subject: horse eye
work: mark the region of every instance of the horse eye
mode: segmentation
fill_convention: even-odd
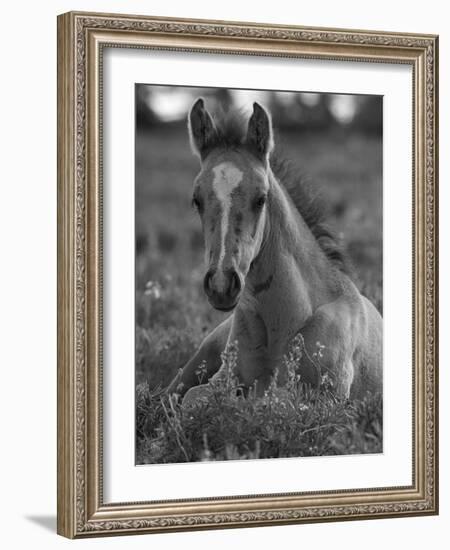
[[[266,202],[267,197],[265,196],[267,195],[261,195],[255,200],[254,204],[254,208],[257,210],[263,209],[262,208]]]

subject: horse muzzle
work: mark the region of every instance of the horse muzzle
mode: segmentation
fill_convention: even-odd
[[[234,309],[238,303],[242,288],[241,278],[235,269],[230,269],[221,271],[210,269],[205,276],[203,286],[206,294],[211,305],[216,309],[222,311],[230,311]]]

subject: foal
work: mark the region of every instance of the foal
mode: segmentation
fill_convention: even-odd
[[[371,302],[361,294],[342,268],[338,248],[330,233],[325,230],[316,212],[312,212],[312,202],[299,181],[285,173],[273,153],[273,134],[269,115],[258,103],[254,103],[253,112],[246,126],[231,118],[216,123],[205,108],[203,99],[197,99],[189,114],[189,130],[192,148],[200,159],[201,169],[195,180],[192,200],[201,219],[205,245],[205,260],[207,268],[204,280],[204,291],[211,305],[219,310],[233,313],[207,336],[197,351],[168,387],[168,392],[183,395],[189,390],[189,400],[197,398],[196,387],[199,383],[196,371],[203,361],[206,366],[206,377],[221,376],[221,354],[228,342],[238,341],[238,355],[235,374],[244,389],[254,385],[258,394],[262,394],[269,384],[275,372],[283,373],[283,358],[295,336],[301,334],[305,349],[299,365],[300,381],[318,387],[322,376],[326,372],[332,379],[337,396],[345,398],[361,398],[367,392],[381,391],[382,382],[382,318]],[[319,342],[322,346],[320,362],[313,359]]]

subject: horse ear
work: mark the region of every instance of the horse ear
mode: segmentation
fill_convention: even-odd
[[[253,105],[253,112],[249,120],[246,141],[247,146],[262,160],[266,160],[273,148],[273,136],[271,120],[269,114],[262,106],[255,102]]]
[[[194,153],[198,155],[203,160],[207,154],[215,144],[217,136],[217,131],[213,121],[210,115],[204,106],[204,99],[199,97],[192,107],[188,119],[188,125],[191,144]]]

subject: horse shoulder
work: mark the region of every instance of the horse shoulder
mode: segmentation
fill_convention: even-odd
[[[233,320],[233,314],[221,323],[212,331],[207,335],[195,353],[186,364],[177,374],[166,390],[167,394],[176,393],[183,395],[191,388],[200,384],[205,384],[209,378],[213,376],[219,369],[221,365],[221,354],[224,350],[228,341]],[[199,376],[199,368],[203,365],[204,367]]]
[[[337,349],[343,349],[347,350],[355,346],[356,334],[361,323],[365,324],[365,315],[362,301],[362,297],[356,287],[350,280],[345,277],[342,281],[341,290],[337,296],[332,300],[325,303],[316,308],[308,324],[309,325],[315,327],[318,332],[322,332],[326,339]]]

